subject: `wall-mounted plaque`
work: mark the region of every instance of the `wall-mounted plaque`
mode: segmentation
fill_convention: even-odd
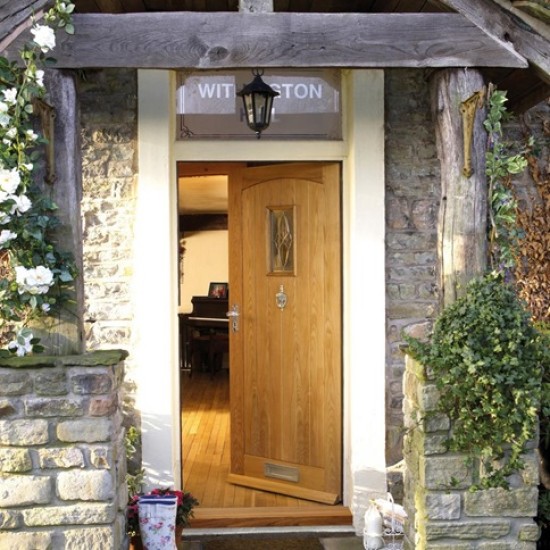
[[[262,79],[281,95],[274,99],[272,118],[270,127],[262,133],[262,138],[330,139],[336,140],[342,137],[341,107],[341,85],[340,70],[330,69],[280,70],[265,70]],[[207,71],[181,72],[178,76],[177,101],[178,139],[216,138],[221,139],[256,139],[256,135],[247,127],[241,98],[235,94],[254,78],[250,70],[236,70],[231,72]]]

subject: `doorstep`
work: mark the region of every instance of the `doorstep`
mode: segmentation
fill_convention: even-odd
[[[348,536],[346,537],[340,537],[320,538],[318,539],[324,550],[363,550],[363,544],[361,538],[354,536]],[[203,544],[199,541],[184,541],[181,547],[181,550],[203,550]],[[242,541],[242,546],[243,550],[253,550],[252,548],[248,548],[246,544],[246,537]]]

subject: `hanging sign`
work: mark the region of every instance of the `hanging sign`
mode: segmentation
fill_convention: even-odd
[[[261,136],[274,138],[289,137],[305,139],[341,139],[341,90],[340,71],[331,69],[293,70],[265,70],[262,79],[281,95],[274,99],[271,125]],[[177,104],[178,139],[214,138],[227,139],[257,138],[255,134],[247,127],[241,98],[236,95],[254,76],[248,69],[221,73],[217,71],[186,72],[178,74]]]

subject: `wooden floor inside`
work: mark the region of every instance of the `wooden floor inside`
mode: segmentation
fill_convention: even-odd
[[[212,376],[208,373],[194,371],[192,378],[184,372],[181,376],[183,476],[185,490],[190,491],[201,503],[196,510],[192,527],[203,526],[285,525],[350,525],[351,517],[349,510],[341,506],[328,506],[304,500],[238,486],[226,482],[230,466],[229,379],[226,368]]]

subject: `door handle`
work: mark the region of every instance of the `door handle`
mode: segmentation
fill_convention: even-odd
[[[227,312],[226,316],[230,319],[231,327],[231,331],[234,333],[239,331],[239,316],[240,318],[239,305],[236,304],[232,305],[231,310]]]

